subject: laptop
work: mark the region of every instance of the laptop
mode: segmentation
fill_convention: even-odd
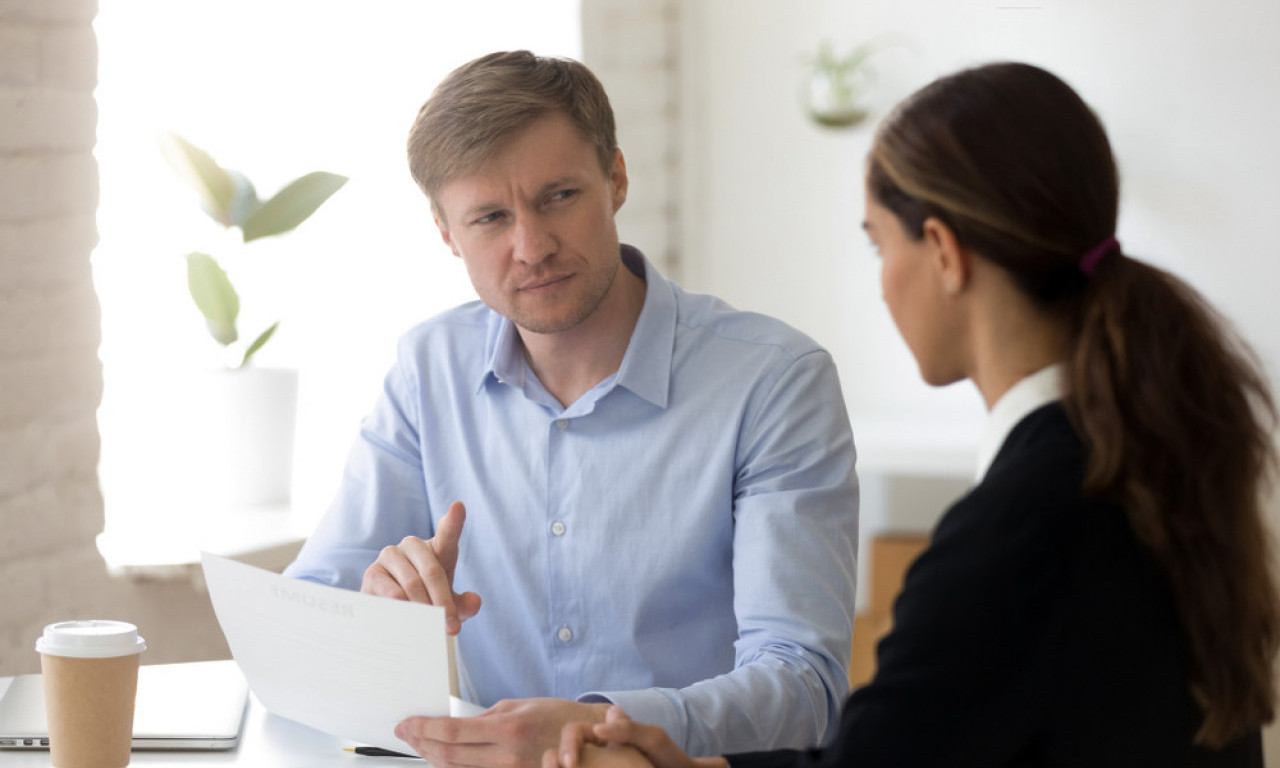
[[[248,699],[248,686],[234,661],[219,661],[140,666],[135,708],[133,750],[228,750],[237,746],[243,729]],[[37,674],[14,676],[6,689],[0,682],[0,751],[14,749],[48,749],[48,740],[42,675]]]

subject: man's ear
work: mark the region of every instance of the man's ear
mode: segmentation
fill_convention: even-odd
[[[960,245],[953,230],[943,220],[931,216],[923,224],[923,237],[931,247],[933,260],[937,275],[946,293],[952,295],[960,294],[969,284],[971,268],[971,256],[967,250]]]
[[[455,256],[460,257],[460,253],[453,241],[446,223],[442,223],[442,218],[440,214],[433,213],[433,221],[441,236],[443,242],[448,246]]]
[[[622,151],[617,149],[610,174],[610,181],[613,192],[613,209],[616,214],[627,198],[628,180],[625,161]]]

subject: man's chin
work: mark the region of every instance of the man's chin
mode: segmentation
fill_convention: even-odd
[[[598,302],[595,306],[580,306],[566,308],[556,311],[551,309],[535,312],[514,312],[506,316],[524,332],[547,335],[565,332],[577,327],[587,320],[599,306]]]
[[[524,332],[541,335],[552,335],[568,331],[580,325],[585,318],[574,318],[558,320],[547,318],[512,318],[512,322]]]

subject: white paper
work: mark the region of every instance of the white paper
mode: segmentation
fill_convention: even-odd
[[[290,578],[208,553],[202,553],[203,570],[215,613],[234,656],[255,695],[268,711],[340,737],[392,750],[412,752],[412,747],[394,736],[394,727],[407,716],[472,715],[480,708],[455,699],[451,707],[449,653],[442,608],[343,590]]]

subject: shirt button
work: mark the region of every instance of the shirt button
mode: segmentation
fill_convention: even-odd
[[[568,643],[573,639],[573,632],[566,626],[562,626],[557,632],[557,637],[561,642]]]
[[[560,419],[556,421],[556,426],[562,431],[566,430],[569,425],[569,421],[566,419]]]
[[[557,537],[565,535],[566,527],[561,521],[556,521],[551,526],[551,532]]]

